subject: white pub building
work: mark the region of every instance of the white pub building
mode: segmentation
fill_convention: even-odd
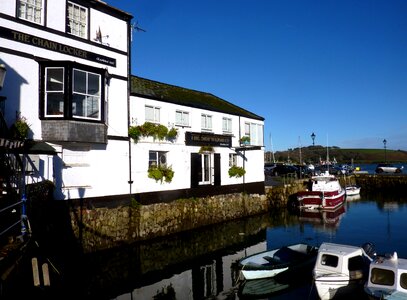
[[[242,192],[264,194],[264,165],[263,118],[211,94],[158,82],[131,75],[131,15],[101,1],[91,0],[2,0],[0,7],[0,62],[7,71],[0,99],[1,116],[9,129],[17,122],[23,121],[30,126],[21,151],[27,158],[26,183],[48,180],[55,184],[54,198],[58,200],[86,200],[98,205],[127,202],[131,197],[143,204],[171,201],[175,199]]]

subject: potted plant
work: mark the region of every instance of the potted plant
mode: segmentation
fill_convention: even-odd
[[[176,138],[178,134],[178,133],[177,129],[173,127],[174,128],[172,128],[168,131],[167,138],[167,139],[172,140],[176,139]]]
[[[234,166],[230,167],[228,172],[229,176],[230,177],[234,177],[238,178],[243,176],[246,172],[244,168],[242,167],[237,166],[233,165]]]
[[[243,136],[242,138],[241,136],[240,143],[244,145],[250,144],[250,137],[248,136]]]
[[[30,127],[25,117],[20,116],[11,127],[12,133],[14,138],[21,140],[23,140],[27,139],[29,133]]]
[[[148,177],[155,180],[156,182],[160,181],[162,183],[164,180],[167,184],[171,182],[174,175],[174,172],[170,166],[168,167],[164,165],[161,165],[157,166],[151,166],[148,170]]]

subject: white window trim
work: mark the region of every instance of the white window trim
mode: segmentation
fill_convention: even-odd
[[[167,154],[169,152],[165,151],[161,151],[151,150],[149,152],[148,166],[150,169],[152,160],[150,160],[150,154],[151,152],[155,152],[156,154],[156,158],[155,162],[156,166],[166,166],[167,164],[168,157]],[[164,161],[162,161],[161,157],[164,157]]]
[[[232,118],[224,117],[222,119],[222,131],[225,133],[231,133],[232,131]],[[226,121],[226,129],[224,126],[224,121]]]
[[[175,125],[177,126],[186,127],[190,127],[190,113],[188,111],[176,110],[176,116],[178,112],[179,113],[181,114],[181,123],[177,122],[177,116],[175,119]],[[182,122],[185,120],[184,115],[187,116],[186,124]]]
[[[45,68],[45,90],[44,109],[44,116],[47,117],[51,117],[62,118],[64,117],[64,113],[62,115],[58,114],[47,114],[48,100],[48,95],[54,93],[60,93],[64,94],[65,92],[65,80],[64,82],[65,76],[65,68],[63,67],[49,67]],[[62,90],[58,91],[48,91],[47,82],[48,70],[50,70],[51,69],[63,69]],[[64,108],[61,110],[64,112]],[[64,101],[63,104],[64,105],[65,105]]]
[[[145,105],[145,121],[148,122],[155,123],[159,124],[160,122],[161,108],[157,106],[149,105]],[[153,109],[153,120],[147,118],[147,116],[146,109],[149,108]],[[158,111],[158,115],[157,117],[157,113]]]
[[[212,115],[206,114],[201,114],[201,129],[207,131],[212,131],[212,125],[213,125],[212,123],[213,119]],[[202,120],[203,116],[205,119],[205,124],[202,124]],[[208,120],[210,120],[210,126],[208,126]]]
[[[236,166],[238,165],[238,155],[235,153],[230,153],[229,156],[229,167]]]
[[[74,94],[83,95],[87,97],[85,98],[89,97],[98,98],[98,117],[96,118],[89,117],[77,115],[73,113],[74,109],[73,107],[71,108],[72,116],[75,118],[91,120],[96,120],[100,121],[101,119],[101,101],[102,103],[101,94],[102,85],[101,82],[101,75],[99,74],[87,71],[81,69],[73,68],[72,73],[72,100],[74,95]],[[88,81],[89,77],[88,74],[92,74],[95,75],[99,78],[99,95],[91,95],[91,94],[75,92],[73,86],[73,85],[75,81],[75,71],[82,72],[86,74],[86,88],[88,91]]]
[[[79,20],[75,18],[73,19],[69,18],[69,5],[72,5],[73,10],[74,9],[76,8],[80,10],[83,9],[86,13],[84,27],[83,31],[83,35],[81,35],[82,30],[78,30],[78,34],[77,32],[76,34],[71,26],[71,32],[67,32],[69,34],[80,37],[81,38],[87,39],[88,37],[88,26],[89,28],[88,20],[88,16],[89,12],[87,7],[81,6],[76,3],[68,1],[67,4],[67,22],[71,21],[79,26],[83,23],[79,18]],[[67,26],[69,25],[68,23]]]
[[[39,24],[43,24],[44,14],[44,5],[43,0],[38,0],[34,2],[36,3],[30,3],[26,0],[19,0],[17,4],[18,4],[18,18],[34,23]],[[28,19],[28,8],[32,9],[33,13],[33,14],[30,19],[29,17]],[[39,21],[36,21],[35,18],[36,14],[34,13],[39,10]],[[22,11],[22,7],[24,6],[25,8],[24,12],[24,16],[19,15]]]
[[[205,185],[210,184],[212,183],[212,179],[213,173],[212,168],[213,164],[212,159],[212,155],[210,154],[201,154],[201,158],[202,178],[200,178],[199,184],[201,185]],[[205,167],[205,157],[209,157],[208,158],[209,165],[208,170],[209,173],[208,180],[205,180],[205,171],[204,173]]]

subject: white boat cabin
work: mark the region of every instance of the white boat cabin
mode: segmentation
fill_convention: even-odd
[[[360,247],[347,245],[343,245],[327,243],[323,243],[319,249],[318,255],[316,263],[314,270],[314,275],[341,274],[347,275],[352,278],[357,278],[362,277],[361,269],[363,269],[363,265],[366,263],[365,258],[364,250]]]
[[[310,188],[311,191],[323,191],[321,192],[334,191],[340,190],[342,189],[339,182],[335,176],[330,174],[327,172],[317,176],[312,177],[312,184]]]
[[[369,277],[365,289],[366,293],[374,297],[381,299],[388,299],[388,296],[392,295],[398,299],[407,299],[407,259],[398,258],[395,252],[391,257],[378,257],[370,264]]]
[[[354,246],[328,243],[322,243],[319,249],[316,263],[314,269],[314,281],[320,299],[331,299],[338,296],[344,296],[356,292],[359,287],[363,292],[363,285],[367,277],[368,266],[372,260],[369,255],[373,249],[370,244],[365,244],[363,248]],[[370,252],[367,255],[366,251]]]

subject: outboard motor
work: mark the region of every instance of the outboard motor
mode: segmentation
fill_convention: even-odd
[[[362,245],[362,247],[366,254],[372,259],[376,256],[376,254],[375,245],[373,243],[367,242]]]

